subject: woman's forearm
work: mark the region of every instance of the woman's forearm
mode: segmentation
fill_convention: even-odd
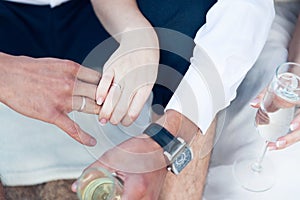
[[[125,37],[136,38],[136,34],[132,35],[133,34],[123,34],[126,33],[133,32],[133,30],[139,30],[137,33],[138,35],[143,36],[144,39],[151,38],[151,43],[157,47],[157,37],[155,31],[150,23],[143,15],[140,11],[137,4],[135,0],[92,0],[92,4],[94,8],[96,14],[102,24],[109,33],[119,42]]]
[[[290,61],[300,63],[300,16],[299,14],[298,19],[296,25],[291,41],[290,41],[288,50],[289,52],[288,61]]]

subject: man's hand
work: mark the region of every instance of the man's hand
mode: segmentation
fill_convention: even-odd
[[[147,136],[143,135],[138,138],[132,138],[122,143],[116,147],[108,151],[104,154],[95,162],[88,167],[89,168],[93,167],[95,168],[99,167],[108,169],[111,172],[115,172],[124,182],[122,200],[153,200],[157,199],[167,172],[165,158],[164,160],[162,149],[151,139]],[[72,190],[76,192],[77,181],[72,186]]]
[[[96,87],[100,79],[100,74],[90,69],[83,67],[78,64],[71,61],[49,58],[36,59],[23,56],[12,56],[5,54],[0,54],[0,101],[16,111],[26,116],[47,122],[56,125],[80,143],[91,146],[96,145],[96,140],[81,129],[74,121],[69,118],[67,114],[73,110],[77,110],[89,113],[99,114],[100,107],[95,102]]]
[[[158,199],[161,190],[167,173],[167,167],[168,163],[163,154],[163,149],[153,140],[147,135],[143,134],[138,137],[132,138],[111,149],[104,154],[95,162],[87,168],[94,167],[103,167],[112,172],[115,172],[124,182],[124,193],[122,196],[122,200],[154,200]],[[176,136],[179,136],[189,143],[192,139],[199,130],[199,128],[184,116],[177,112],[169,109],[156,123],[157,123],[163,126],[171,133]],[[76,192],[76,181],[72,187],[72,191]]]

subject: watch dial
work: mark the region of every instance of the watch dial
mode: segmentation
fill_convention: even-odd
[[[173,165],[176,169],[178,172],[179,173],[183,170],[186,165],[192,160],[192,154],[191,150],[187,147],[185,147],[183,151],[179,154],[175,160],[175,163],[174,161]]]

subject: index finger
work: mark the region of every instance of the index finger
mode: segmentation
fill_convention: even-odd
[[[287,147],[292,145],[300,141],[300,132],[298,131],[294,131],[284,136],[279,138],[276,142],[275,145],[277,150],[287,148]]]
[[[265,88],[260,92],[259,93],[250,103],[251,106],[255,108],[259,108],[260,106],[260,102],[262,101],[265,94],[267,90],[267,88]]]
[[[54,123],[54,124],[65,132],[74,139],[80,143],[89,146],[95,146],[96,144],[96,139],[82,130],[79,126],[79,125],[69,118],[66,114],[62,113],[63,114],[59,115]]]
[[[77,73],[77,79],[78,79],[85,82],[95,84],[99,85],[98,84],[101,78],[101,74],[98,72],[92,69],[82,66],[81,65]]]

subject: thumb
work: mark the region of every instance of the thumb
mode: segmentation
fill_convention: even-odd
[[[61,114],[60,114],[54,123],[54,124],[65,132],[74,139],[80,143],[89,146],[95,146],[97,142],[96,143],[96,139],[91,136],[87,133],[82,130],[79,125],[69,118],[70,117],[66,115],[68,114],[63,113]]]

